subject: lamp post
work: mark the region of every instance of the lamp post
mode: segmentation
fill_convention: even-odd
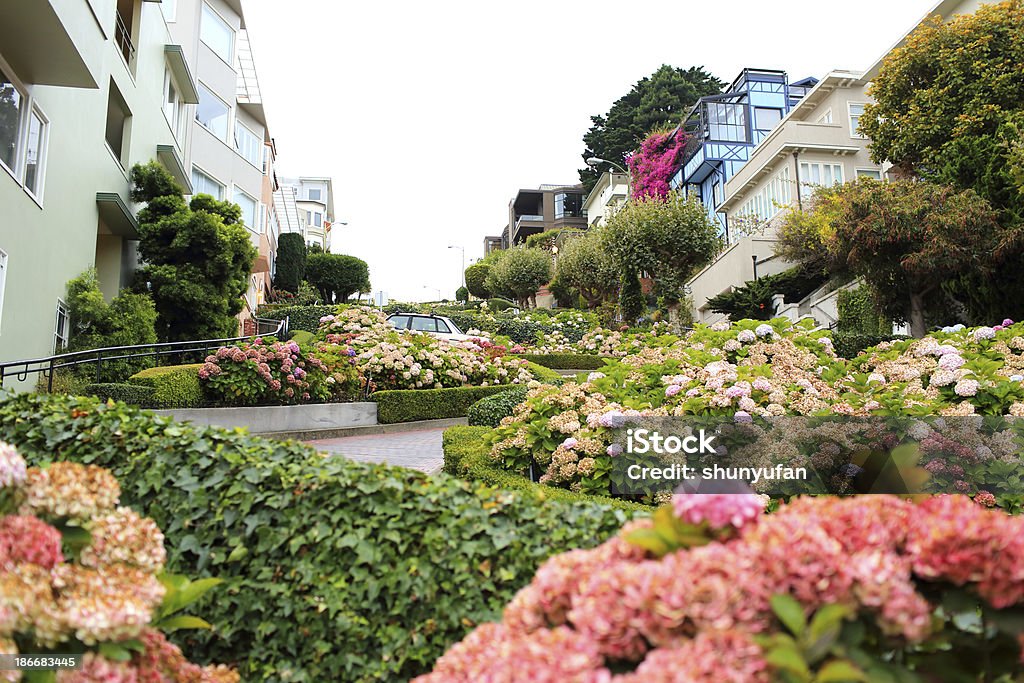
[[[622,173],[628,175],[628,171],[624,169],[621,165],[611,161],[596,157],[590,157],[586,159],[586,164],[596,169],[600,164],[605,163],[617,169]]]
[[[441,289],[424,285],[423,288],[425,289],[432,290],[437,292],[437,301],[440,302],[441,298]]]
[[[449,245],[447,249],[457,249],[460,251],[462,260],[462,272],[461,278],[462,286],[465,287],[465,252],[464,247],[456,245]]]
[[[758,258],[756,254],[751,256],[753,269],[753,278],[755,282],[758,281],[757,268],[758,262]]]

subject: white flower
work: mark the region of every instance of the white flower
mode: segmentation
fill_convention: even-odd
[[[765,324],[761,324],[756,327],[754,331],[757,336],[762,337],[772,336],[774,333],[774,329],[769,325]]]

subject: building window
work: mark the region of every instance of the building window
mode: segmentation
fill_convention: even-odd
[[[204,3],[202,10],[202,17],[200,35],[202,42],[208,46],[211,50],[229,64],[233,64],[234,31],[224,19],[208,5]]]
[[[708,135],[711,140],[720,141],[747,142],[746,119],[746,105],[723,103],[707,103],[707,117],[709,125]]]
[[[243,158],[257,168],[261,168],[261,155],[263,146],[261,140],[250,130],[236,120],[234,136],[235,140],[235,148]]]
[[[25,163],[23,179],[25,189],[38,199],[42,199],[43,180],[45,172],[45,164],[48,126],[46,120],[38,109],[33,107],[29,115]]]
[[[817,123],[822,124],[833,124],[833,115],[831,107],[824,114],[818,118]]]
[[[2,318],[6,280],[8,257],[7,253],[0,249],[0,323],[2,323]]]
[[[22,116],[27,99],[25,91],[0,67],[0,160],[12,174],[16,174],[16,164],[18,156]]]
[[[865,103],[856,103],[852,102],[848,104],[849,108],[850,132],[852,137],[859,138],[866,137],[859,132],[859,121],[864,112]]]
[[[55,354],[67,348],[69,339],[69,311],[65,302],[59,299],[57,300],[54,342],[54,352]]]
[[[258,231],[257,214],[257,203],[255,199],[236,187],[234,190],[233,200],[241,209],[242,216],[241,219],[244,224],[253,231]]]
[[[128,168],[131,113],[123,97],[111,79],[109,86],[105,138],[108,146],[123,168]]]
[[[322,227],[322,214],[319,212],[313,212],[313,225],[316,227]]]
[[[782,117],[782,113],[781,109],[758,107],[755,110],[755,124],[757,129],[764,131],[771,130],[781,122]]]
[[[876,180],[881,180],[881,173],[880,169],[856,168],[856,174],[858,178],[870,178]]]
[[[712,194],[713,205],[708,208],[715,208],[721,203],[722,199],[722,187],[720,183],[716,181],[713,185],[713,189]]]
[[[756,194],[743,204],[737,215],[742,219],[751,220],[758,223],[769,220],[790,204],[792,200],[792,195],[790,177],[790,168],[786,166],[770,180]]]
[[[321,201],[322,197],[322,190],[319,188],[308,188],[307,191],[307,199],[314,201]]]
[[[570,217],[581,217],[585,216],[583,209],[583,195],[578,193],[556,193],[555,198],[555,219]]]
[[[199,90],[199,97],[200,101],[196,109],[196,120],[208,130],[223,141],[227,142],[228,124],[230,113],[230,107],[205,86],[200,83]]]
[[[169,70],[165,70],[165,92],[164,113],[168,123],[176,139],[182,142],[185,132],[184,127],[186,106]]]
[[[192,182],[194,194],[205,194],[210,195],[219,200],[224,200],[224,194],[225,186],[193,166],[192,173]]]
[[[842,183],[843,179],[842,165],[838,164],[801,162],[800,166],[801,182],[804,184],[827,187]]]

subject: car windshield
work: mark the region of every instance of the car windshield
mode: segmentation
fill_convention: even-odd
[[[437,330],[436,322],[433,318],[419,317],[413,317],[412,329],[416,331],[427,332],[436,332]]]

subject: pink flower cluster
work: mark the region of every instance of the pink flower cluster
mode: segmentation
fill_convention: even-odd
[[[677,517],[691,524],[707,523],[711,529],[723,529],[729,527],[740,529],[748,524],[755,523],[762,515],[768,502],[766,497],[755,494],[675,494],[672,500],[673,509]]]
[[[649,135],[641,144],[640,149],[630,155],[627,162],[631,175],[632,189],[632,198],[637,199],[644,197],[666,198],[670,190],[669,181],[678,168],[689,138],[681,128],[670,132],[656,132]]]
[[[198,374],[213,395],[225,402],[247,405],[269,402],[292,403],[326,399],[330,392],[326,380],[331,373],[326,364],[312,353],[304,353],[295,341],[266,343],[257,338],[252,343],[237,347],[222,347],[206,358]]]
[[[43,653],[74,640],[88,647],[82,668],[63,672],[57,678],[65,683],[108,681],[112,683],[162,683],[172,681],[195,683],[237,683],[238,674],[222,667],[201,668],[188,663],[178,649],[148,627],[164,598],[166,588],[157,577],[166,559],[162,533],[153,521],[117,504],[121,491],[115,478],[104,468],[60,461],[43,468],[27,468],[15,448],[0,442],[0,458],[8,471],[25,475],[6,478],[0,485],[0,502],[20,504],[19,515],[0,515],[0,652],[17,653],[17,643],[29,646],[28,652]],[[101,644],[140,637],[146,647],[128,662],[112,662],[93,649]],[[62,533],[53,525],[67,522],[89,533],[89,539],[76,558],[66,558],[62,551]],[[0,681],[21,679],[0,671]]]
[[[625,541],[631,531],[654,524],[650,521],[633,522],[618,536],[591,550],[579,550],[553,557],[538,569],[535,579],[507,605],[502,623],[482,625],[440,659],[432,673],[417,679],[420,683],[457,683],[494,680],[637,682],[641,681],[762,682],[773,680],[771,665],[754,636],[785,632],[769,604],[773,595],[784,594],[797,598],[808,616],[826,605],[845,605],[859,618],[872,620],[891,640],[885,647],[922,643],[947,616],[937,608],[943,586],[960,586],[997,609],[1024,604],[1024,519],[985,508],[965,496],[938,496],[916,504],[889,495],[848,498],[800,498],[752,524],[755,500],[728,503],[719,496],[700,504],[693,495],[673,503],[685,518],[739,527],[736,536],[655,558]],[[938,591],[919,592],[919,584],[931,584]]]

